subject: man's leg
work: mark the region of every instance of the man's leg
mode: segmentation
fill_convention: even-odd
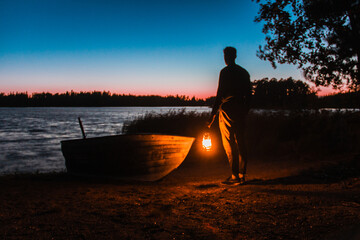
[[[233,124],[226,113],[220,109],[219,114],[219,126],[221,134],[223,146],[227,156],[232,172],[233,176],[237,178],[239,174],[239,160],[238,155],[239,157],[238,147],[235,140],[235,135],[234,130],[232,124]]]
[[[247,166],[247,157],[248,159],[247,152],[247,148],[245,140],[245,117],[242,117],[240,121],[236,122],[236,123],[234,126],[236,143],[237,143],[238,152],[239,166],[239,172],[241,175],[245,175],[246,174]]]

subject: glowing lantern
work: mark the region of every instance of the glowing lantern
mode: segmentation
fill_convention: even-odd
[[[208,132],[203,135],[202,146],[204,150],[209,151],[210,151],[212,146],[210,134]]]

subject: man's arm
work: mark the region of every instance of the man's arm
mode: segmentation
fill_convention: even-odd
[[[247,87],[248,89],[246,90],[245,101],[245,105],[249,111],[251,105],[252,91],[252,84],[250,80],[250,76],[249,74],[247,80],[248,82]]]
[[[210,128],[214,121],[219,108],[221,103],[223,93],[222,86],[222,77],[223,73],[221,70],[219,77],[219,79],[217,93],[214,104],[212,108],[211,116],[210,117],[208,127]]]

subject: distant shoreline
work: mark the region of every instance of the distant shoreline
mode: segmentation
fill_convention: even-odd
[[[95,92],[81,92],[79,93],[75,92],[57,93],[55,94],[43,92],[30,95],[26,93],[12,93],[8,94],[0,93],[0,107],[119,107],[130,106],[148,107],[162,106],[166,107],[171,106],[211,106],[214,100],[214,96],[203,100],[195,97],[190,98],[187,96],[164,96],[151,95],[143,96],[112,94],[109,92]]]
[[[45,92],[41,93],[35,93],[31,95],[27,93],[0,93],[0,107],[163,107],[212,106],[215,100],[214,96],[203,99],[181,95],[171,96],[145,95],[141,96],[120,94],[112,94],[109,92],[76,92],[56,93],[54,94]],[[264,89],[260,88],[252,93],[251,108],[258,109],[313,109],[328,108],[349,109],[360,108],[360,92],[350,92],[318,97],[314,92],[306,91],[289,91],[286,89]]]

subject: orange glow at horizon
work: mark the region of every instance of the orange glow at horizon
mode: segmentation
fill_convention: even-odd
[[[335,94],[340,92],[340,90],[335,90],[331,87],[319,87],[319,91],[317,92],[317,96],[321,97],[324,96]]]
[[[96,89],[92,88],[86,88],[88,89],[80,88],[73,88],[69,89],[59,88],[54,88],[19,88],[15,90],[13,89],[0,89],[0,93],[10,94],[8,93],[23,93],[27,92],[30,95],[34,93],[40,93],[44,92],[54,94],[59,93],[59,94],[73,91],[76,92],[95,92],[93,91],[100,92],[109,92],[112,94],[129,95],[142,96],[155,95],[164,97],[169,96],[186,96],[190,98],[194,97],[200,99],[205,99],[216,95],[214,91],[200,91],[196,93],[195,91],[164,91],[166,90],[160,91],[148,91],[144,90],[140,91],[125,91],[113,90],[97,88]],[[326,96],[340,92],[330,88],[320,87],[317,96]]]
[[[143,96],[155,95],[164,97],[169,96],[185,96],[190,98],[194,97],[198,99],[205,99],[216,95],[217,86],[213,86],[209,85],[204,88],[200,89],[191,89],[190,87],[186,86],[182,88],[178,86],[172,89],[168,89],[160,87],[156,88],[156,86],[151,87],[126,87],[128,88],[112,87],[108,84],[104,84],[108,86],[101,87],[98,83],[91,86],[75,86],[68,88],[61,86],[49,86],[37,87],[28,85],[22,86],[12,87],[8,86],[4,86],[0,89],[0,93],[6,93],[4,94],[15,93],[24,93],[26,92],[30,95],[34,93],[39,93],[46,92],[54,94],[59,93],[64,93],[73,91],[76,92],[95,92],[93,91],[102,92],[109,92],[113,94]],[[339,90],[335,90],[331,87],[318,87],[319,91],[317,93],[318,96],[325,96],[341,92]],[[343,91],[347,91],[344,88]]]

